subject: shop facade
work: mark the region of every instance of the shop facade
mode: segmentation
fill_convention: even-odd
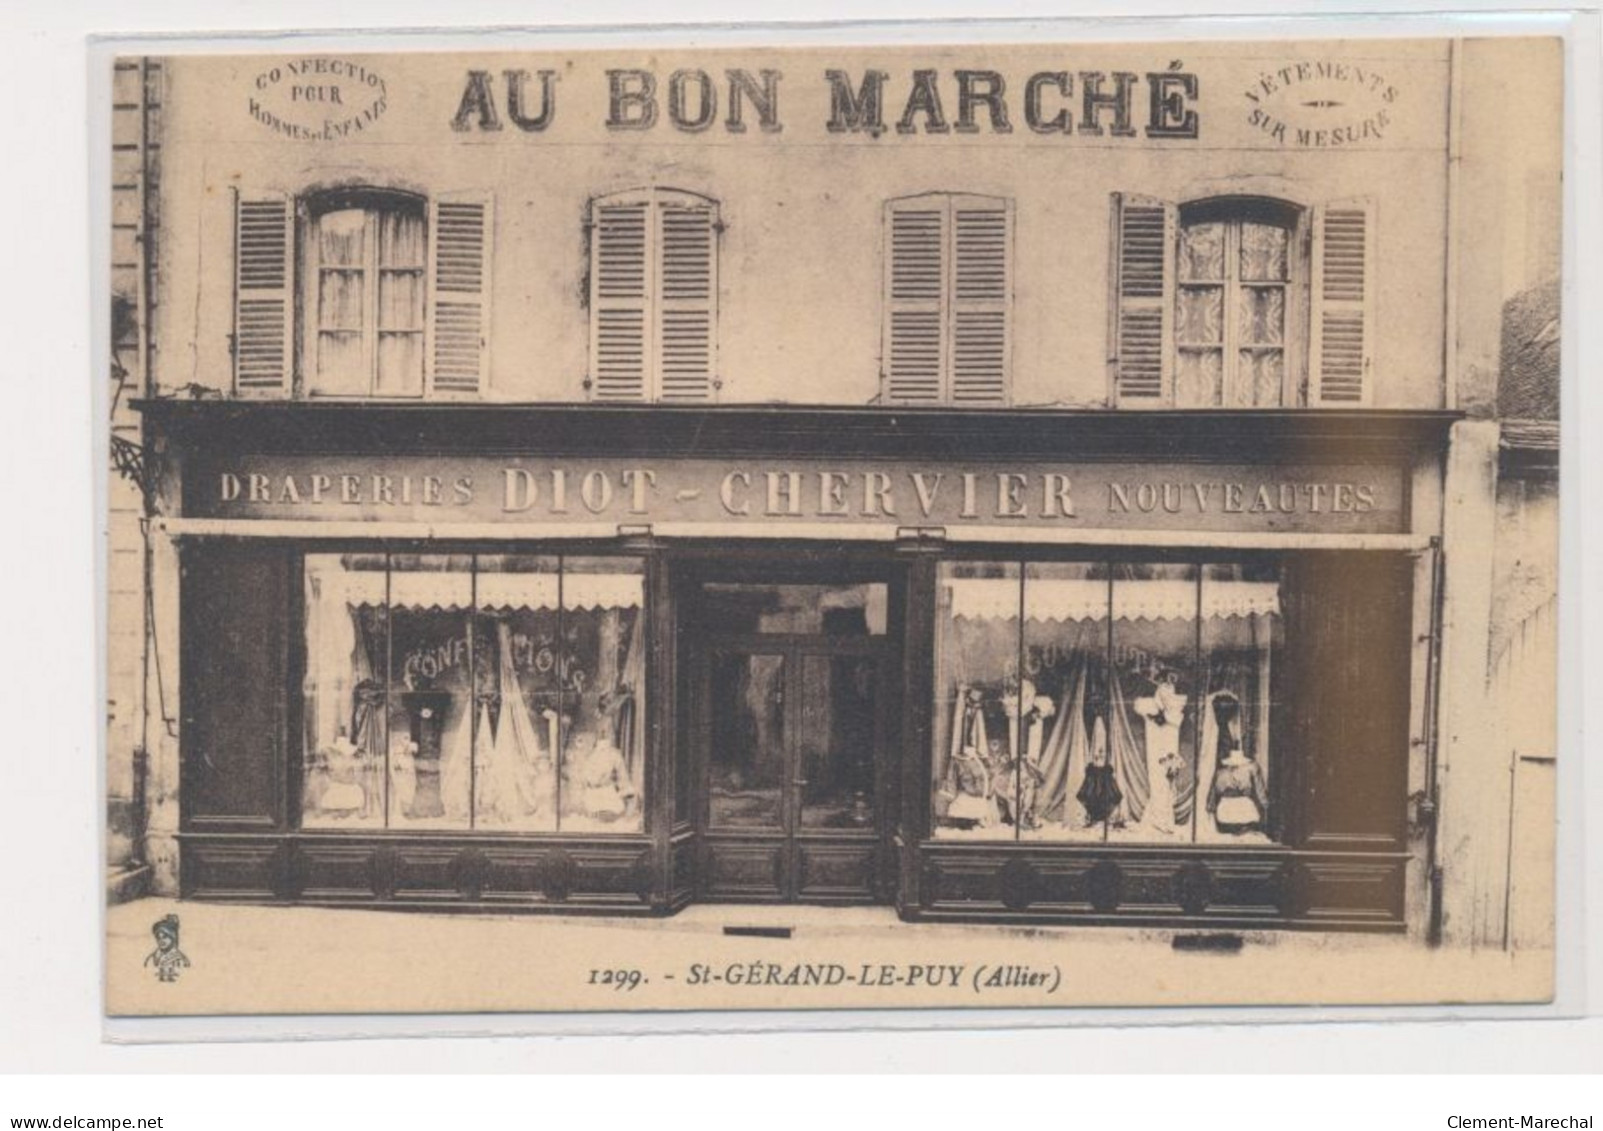
[[[644,70],[636,58],[380,56],[322,61],[360,124],[307,132],[282,60],[163,59],[159,184],[143,221],[161,237],[140,418],[151,590],[147,646],[177,659],[162,695],[145,840],[159,887],[198,900],[449,910],[668,915],[696,902],[886,905],[906,920],[1439,932],[1444,878],[1436,838],[1444,619],[1450,623],[1454,443],[1465,417],[1450,375],[1455,253],[1453,94],[1503,65],[1491,47],[1404,41],[1295,51],[1231,43],[1187,61],[1142,45],[1037,48],[698,53]],[[242,105],[185,96],[234,85]]]
[[[185,616],[183,893],[194,898],[666,914],[694,901],[889,904],[911,919],[1181,923],[1402,930],[1405,924],[1415,607],[1435,543],[1410,529],[1416,494],[1439,460],[1449,418],[1442,413],[1107,419],[1097,414],[866,413],[807,410],[241,406],[201,401],[146,406],[180,463],[182,511],[164,524],[179,543]],[[561,435],[556,451],[520,446],[517,436]]]

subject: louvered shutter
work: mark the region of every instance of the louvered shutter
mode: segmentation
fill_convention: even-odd
[[[1010,283],[1009,265],[1012,242],[1012,210],[1010,201],[959,196],[952,202],[953,262],[950,352],[950,401],[959,406],[1006,404],[1011,351],[1009,327]]]
[[[598,401],[636,401],[645,399],[648,369],[647,328],[651,205],[649,199],[643,198],[595,205],[592,217],[590,300],[591,310],[591,396]]]
[[[436,199],[430,230],[429,345],[430,389],[443,395],[479,394],[487,385],[493,214],[491,201],[482,195],[444,194]]]
[[[1310,402],[1319,406],[1365,406],[1372,401],[1371,354],[1374,337],[1373,271],[1375,242],[1374,207],[1366,198],[1317,205],[1313,213],[1310,331]]]
[[[658,240],[655,341],[660,400],[669,401],[706,401],[713,394],[715,354],[717,214],[711,203],[686,203],[672,199],[657,200]]]
[[[291,389],[293,328],[294,210],[290,197],[283,194],[235,194],[235,314],[233,348],[235,389],[239,395],[287,395]]]
[[[891,404],[940,404],[944,397],[947,248],[950,210],[946,198],[924,197],[887,202],[885,218],[888,246],[885,260],[884,399]]]
[[[1173,257],[1178,209],[1172,204],[1151,198],[1117,193],[1113,194],[1111,323],[1109,333],[1116,400],[1120,407],[1161,407],[1172,402],[1174,278]]]

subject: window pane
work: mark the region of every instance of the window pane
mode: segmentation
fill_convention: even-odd
[[[1201,687],[1207,692],[1202,708],[1197,782],[1203,794],[1196,822],[1198,841],[1213,843],[1270,843],[1277,816],[1270,805],[1269,783],[1273,753],[1272,722],[1275,716],[1271,677],[1282,648],[1281,586],[1278,567],[1238,565],[1205,565],[1202,580]]]
[[[379,266],[384,267],[422,267],[426,261],[426,245],[424,235],[424,221],[420,210],[395,209],[378,213],[377,222],[379,237]]]
[[[1240,251],[1240,278],[1244,281],[1283,281],[1289,278],[1289,231],[1284,227],[1244,221],[1241,226]]]
[[[1225,225],[1219,222],[1184,225],[1180,230],[1179,261],[1179,277],[1182,281],[1203,280],[1222,280],[1225,276]]]
[[[933,763],[933,830],[939,838],[1015,839],[1013,792],[1005,783],[1010,770],[1008,701],[1017,701],[1020,641],[1021,568],[1015,563],[952,563],[942,563],[938,576],[935,711]]]
[[[767,633],[842,636],[878,636],[886,634],[888,587],[882,583],[837,585],[710,583],[703,586],[703,611],[708,627],[721,632],[762,634]]]
[[[1272,407],[1280,404],[1282,400],[1284,365],[1283,351],[1278,349],[1240,350],[1238,374],[1234,383],[1235,403],[1245,407]]]
[[[359,270],[325,268],[319,272],[318,320],[320,329],[359,331],[364,327],[365,292],[365,275]]]
[[[714,828],[759,828],[773,830],[782,829],[783,775],[785,771],[785,663],[783,655],[722,652],[713,658],[710,675],[711,748],[709,753],[710,825]]]
[[[370,391],[370,378],[365,361],[364,338],[359,332],[318,333],[317,371],[312,387],[314,393],[329,395],[363,395]]]
[[[878,671],[876,659],[868,656],[832,655],[807,655],[802,658],[801,704],[798,716],[801,802],[800,823],[805,828],[868,829],[873,827],[875,798],[875,757],[878,716]]]
[[[308,554],[305,559],[305,672],[303,684],[304,745],[303,750],[302,826],[308,828],[380,828],[385,824],[385,755],[388,748],[385,683],[388,651],[385,560],[383,555]]]
[[[1222,342],[1224,329],[1224,288],[1217,286],[1185,286],[1180,288],[1178,295],[1178,316],[1175,334],[1177,342],[1182,345],[1214,345]]]
[[[424,322],[424,294],[422,273],[415,271],[380,270],[379,275],[379,297],[378,326],[379,330],[422,330]]]
[[[366,213],[360,209],[346,209],[322,214],[317,220],[317,242],[318,262],[323,266],[343,266],[360,267],[365,263],[366,235]]]
[[[1244,344],[1280,345],[1284,340],[1285,322],[1285,290],[1281,287],[1245,287],[1241,289],[1238,328],[1239,339]]]
[[[642,827],[641,785],[644,742],[644,565],[639,559],[564,557],[562,564],[562,701],[560,831],[639,832]]]
[[[391,686],[389,699],[390,767],[390,828],[468,828],[475,699],[472,686],[474,640],[472,633],[473,581],[471,556],[407,555],[390,558]]]
[[[1105,823],[1117,813],[1122,799],[1109,753],[1107,672],[1109,585],[1106,567],[1088,563],[1028,564],[1024,584],[1024,673],[1019,711],[1008,701],[1009,742],[1017,746],[1020,772],[1013,776],[1018,791],[1021,835],[1025,839],[1102,841]]]
[[[1191,840],[1192,801],[1195,793],[1195,694],[1198,592],[1196,567],[1183,564],[1119,563],[1114,566],[1112,647],[1109,692],[1111,705],[1110,758],[1122,799],[1121,810],[1111,821],[1109,839],[1149,843]]]
[[[1217,349],[1207,350],[1184,349],[1179,352],[1175,380],[1175,399],[1177,407],[1212,407],[1221,404],[1223,352]]]
[[[549,832],[557,828],[557,788],[556,755],[561,704],[558,676],[559,633],[558,558],[486,554],[477,558],[475,633],[475,689],[478,717],[475,732],[474,815],[478,828]]]
[[[405,395],[421,392],[423,375],[423,337],[421,331],[399,333],[382,331],[378,334],[378,372],[375,392],[381,395]]]

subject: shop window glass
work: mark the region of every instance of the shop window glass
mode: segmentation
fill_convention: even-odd
[[[560,564],[557,557],[495,555],[478,557],[475,606],[477,729],[475,760],[475,811],[478,828],[539,832],[557,830],[557,759],[561,705],[559,600]]]
[[[447,555],[308,555],[306,562],[306,744],[302,824],[308,828],[482,829],[530,832],[638,832],[642,827],[643,564],[636,559]]]
[[[302,825],[307,828],[383,828],[388,806],[389,717],[387,707],[389,636],[386,558],[382,555],[307,554],[305,561],[306,656],[303,707],[305,753],[302,795]]]
[[[1281,817],[1271,800],[1270,777],[1276,738],[1275,668],[1284,644],[1279,570],[1271,565],[1205,565],[1201,581],[1202,618],[1199,686],[1206,690],[1200,713],[1195,836],[1200,843],[1270,843]]]
[[[943,563],[938,574],[934,780],[934,835],[941,838],[1014,839],[1016,791],[1010,784],[1009,703],[1017,700],[1021,642],[1019,630],[1022,603],[1021,568],[1017,563]]]
[[[1113,564],[1108,694],[1110,706],[1109,753],[1123,801],[1109,817],[1109,840],[1166,843],[1190,839],[1190,810],[1195,791],[1196,656],[1198,623],[1197,567],[1185,564],[1120,563]]]
[[[562,631],[561,792],[561,831],[639,831],[641,827],[641,792],[644,719],[640,711],[644,679],[643,566],[614,558],[567,558],[563,559],[561,610]]]
[[[388,708],[390,786],[388,824],[390,828],[463,829],[469,827],[475,699],[472,678],[477,643],[473,633],[473,577],[471,556],[442,555],[392,555],[389,570],[390,673]]]
[[[1275,658],[1283,649],[1278,566],[1262,564],[1115,563],[942,563],[938,585],[933,831],[935,838],[1014,839],[1142,844],[1275,842],[1278,817],[1269,787]]]
[[[1021,686],[1022,721],[1009,732],[1021,751],[1018,781],[1021,838],[1043,840],[1100,841],[1106,836],[1106,824],[1122,802],[1108,743],[1109,693],[1107,664],[1109,579],[1107,567],[1099,563],[1042,563],[1026,565],[1024,584],[1024,679]]]

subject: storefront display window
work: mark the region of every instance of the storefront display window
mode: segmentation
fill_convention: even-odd
[[[639,832],[642,826],[643,565],[636,559],[523,556],[318,554],[306,557],[306,741],[302,795],[303,828],[477,829],[529,832]]]
[[[1197,841],[1220,843],[1269,843],[1281,820],[1270,801],[1269,772],[1275,749],[1272,739],[1273,721],[1277,715],[1275,666],[1283,651],[1284,618],[1280,615],[1278,574],[1271,566],[1210,564],[1203,567],[1201,580],[1202,608],[1210,613],[1201,624],[1201,685],[1207,689],[1200,720],[1195,831]]]
[[[1107,565],[1100,563],[1032,563],[1025,568],[1023,649],[1025,720],[1022,739],[1023,759],[1022,791],[1035,803],[1021,805],[1019,833],[1024,840],[1102,841],[1108,820],[1118,811],[1125,795],[1118,786],[1109,738],[1109,688],[1105,662],[1108,640],[1107,604],[1109,583]]]
[[[1269,788],[1274,658],[1282,648],[1279,569],[1271,564],[1112,563],[944,563],[939,578],[933,828],[936,838],[1131,843],[1271,843],[1276,818]]]

